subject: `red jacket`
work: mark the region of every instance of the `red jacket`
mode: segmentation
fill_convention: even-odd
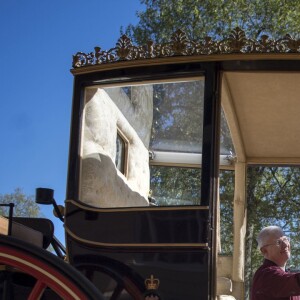
[[[288,273],[283,270],[273,262],[269,260],[265,259],[262,265],[256,272],[254,276],[251,291],[251,300],[300,300],[300,273]]]

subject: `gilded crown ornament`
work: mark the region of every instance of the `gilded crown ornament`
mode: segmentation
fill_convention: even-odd
[[[171,37],[170,42],[160,44],[156,44],[150,40],[146,45],[140,46],[133,45],[129,37],[122,35],[117,42],[115,47],[105,51],[99,47],[95,47],[93,52],[88,53],[78,52],[73,56],[73,68],[87,67],[93,65],[97,65],[122,61],[127,61],[143,59],[192,55],[192,56],[243,53],[300,53],[300,40],[293,39],[289,34],[277,40],[270,39],[267,35],[262,35],[259,41],[247,38],[243,30],[237,27],[230,34],[227,38],[217,41],[208,36],[198,41],[191,40],[187,37],[186,33],[181,30],[177,30]]]
[[[162,300],[161,296],[158,294],[157,290],[159,286],[160,282],[159,279],[153,277],[155,276],[151,275],[149,279],[148,277],[145,281],[145,285],[147,290],[145,294],[144,295],[144,299],[147,300]]]
[[[149,290],[154,290],[158,289],[160,283],[159,279],[154,278],[153,274],[152,276],[151,274],[150,278],[146,279],[145,281],[145,285],[148,291]]]

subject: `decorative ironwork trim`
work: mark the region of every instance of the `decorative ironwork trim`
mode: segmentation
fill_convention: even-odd
[[[73,56],[73,63],[72,65],[74,69],[123,61],[132,61],[145,59],[166,58],[179,56],[205,56],[227,54],[245,54],[296,53],[300,53],[300,39],[296,40],[288,34],[277,40],[273,40],[266,35],[262,35],[260,40],[256,40],[247,38],[243,30],[238,27],[231,31],[229,37],[219,41],[215,40],[208,36],[199,41],[189,40],[185,32],[178,30],[171,36],[170,42],[160,44],[156,44],[150,40],[146,45],[140,46],[133,45],[131,39],[125,35],[122,35],[117,42],[115,47],[105,51],[99,47],[95,47],[93,52],[88,53],[78,52]]]

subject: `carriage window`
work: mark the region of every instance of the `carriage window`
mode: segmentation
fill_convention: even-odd
[[[166,80],[148,83],[89,87],[85,89],[85,101],[82,126],[80,186],[80,200],[91,205],[101,207],[126,207],[149,206],[151,197],[157,198],[157,205],[194,205],[200,203],[200,175],[195,175],[198,171],[201,164],[203,104],[204,92],[204,77],[176,80]],[[180,191],[183,184],[177,185],[177,195],[173,194],[167,197],[174,182],[168,173],[176,174],[179,181],[190,184]]]

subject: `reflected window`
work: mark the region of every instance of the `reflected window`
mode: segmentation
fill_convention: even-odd
[[[126,176],[127,174],[127,156],[128,142],[124,135],[118,130],[116,140],[116,150],[115,163],[116,167],[120,172]]]

